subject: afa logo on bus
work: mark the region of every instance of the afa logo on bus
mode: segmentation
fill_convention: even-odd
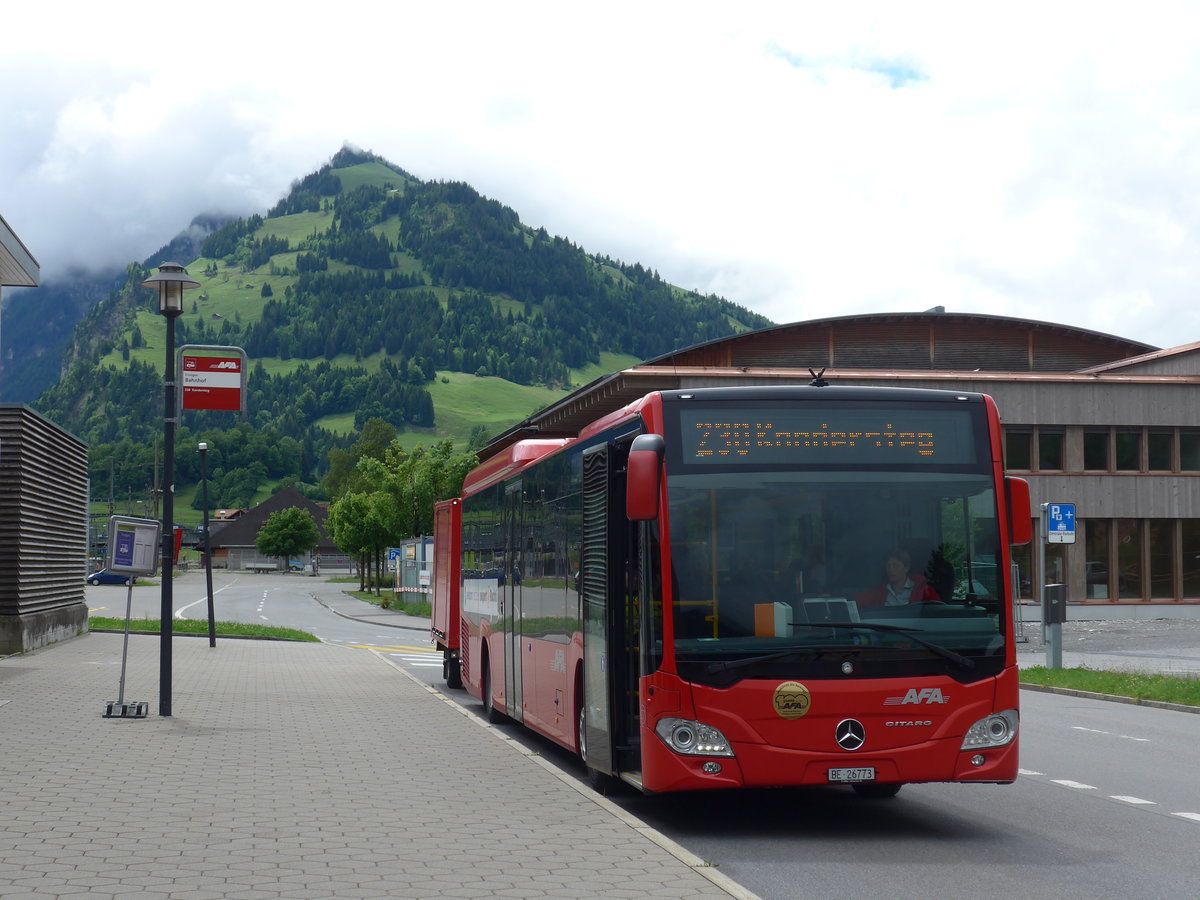
[[[910,688],[903,697],[895,696],[886,698],[883,705],[928,704],[945,704],[949,702],[949,697],[943,694],[940,688],[924,688],[920,689]]]
[[[776,714],[785,719],[795,719],[803,717],[809,710],[811,703],[811,694],[804,685],[794,681],[780,683],[775,689],[773,695],[773,704]]]

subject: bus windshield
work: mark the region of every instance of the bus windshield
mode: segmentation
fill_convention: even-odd
[[[707,468],[694,465],[668,475],[672,614],[676,663],[683,678],[720,686],[743,678],[878,677],[947,674],[963,682],[995,674],[1002,668],[1007,635],[1003,575],[998,569],[998,528],[994,482],[989,472],[929,471],[933,466],[917,467],[768,471],[737,465]]]

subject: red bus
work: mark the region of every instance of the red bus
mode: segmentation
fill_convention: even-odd
[[[1028,484],[1003,475],[997,407],[988,395],[930,390],[828,386],[818,379],[812,385],[718,387],[652,392],[566,438],[522,440],[495,453],[467,476],[461,499],[438,505],[439,526],[448,529],[447,574],[435,573],[434,620],[440,620],[448,676],[459,679],[492,721],[508,716],[580,755],[595,782],[618,778],[646,792],[842,783],[867,796],[892,796],[905,782],[1013,782],[1017,776],[1018,694],[1009,544],[1028,542],[1031,529]]]

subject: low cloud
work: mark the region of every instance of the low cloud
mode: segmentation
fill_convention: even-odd
[[[1188,6],[1164,5],[1131,22],[1032,6],[996,18],[958,5],[931,22],[887,4],[847,13],[807,6],[747,10],[735,19],[702,8],[533,6],[523,16],[486,4],[375,15],[372,31],[281,17],[217,0],[203,17],[264,37],[248,52],[244,41],[205,36],[201,46],[131,56],[110,15],[80,4],[76,30],[62,37],[51,8],[21,10],[30,43],[1,64],[0,211],[41,263],[44,281],[71,268],[117,265],[146,257],[204,211],[242,215],[263,211],[347,141],[373,151],[421,178],[461,180],[516,210],[526,223],[567,237],[592,252],[643,264],[682,286],[717,293],[781,322],[824,316],[933,307],[1058,321],[1164,346],[1200,337],[1192,286],[1200,280],[1195,196],[1200,195],[1200,157],[1195,120],[1200,64],[1193,51],[1200,29]]]

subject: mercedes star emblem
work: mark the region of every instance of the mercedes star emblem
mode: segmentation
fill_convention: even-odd
[[[852,719],[845,719],[836,726],[835,736],[837,743],[845,750],[853,751],[861,748],[865,741],[865,728],[859,721]]]

